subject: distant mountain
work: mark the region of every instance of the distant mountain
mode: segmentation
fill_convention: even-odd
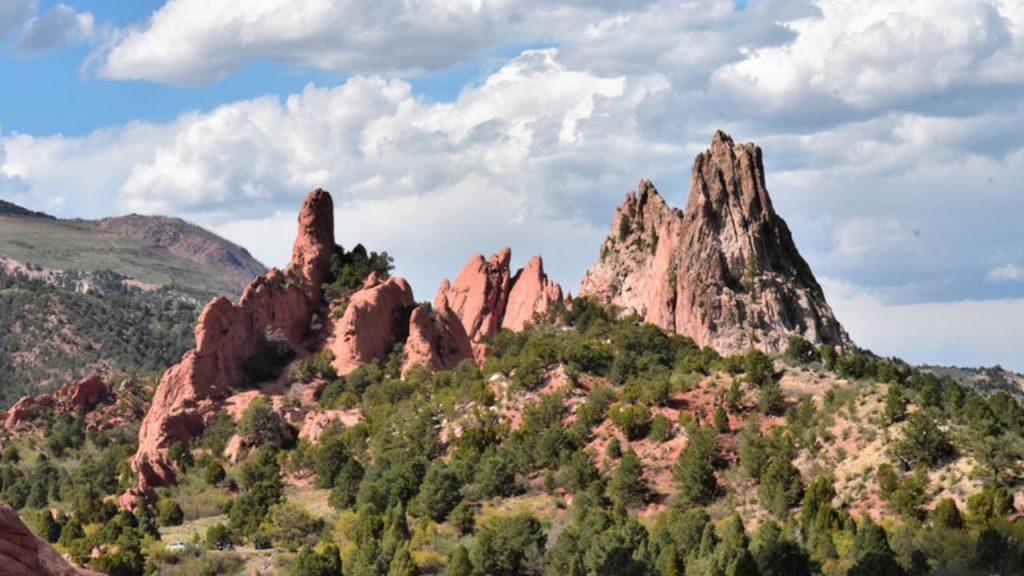
[[[96,221],[59,219],[0,200],[0,408],[8,406],[23,395],[47,392],[74,378],[95,374],[160,372],[179,358],[191,345],[194,324],[204,305],[216,296],[237,297],[248,283],[266,269],[242,248],[199,227],[175,218],[133,215]]]
[[[209,296],[224,294],[239,295],[247,283],[267,270],[243,248],[199,227],[176,218],[133,215],[96,221],[82,220],[62,220],[37,212],[33,212],[8,202],[0,201],[0,255],[35,269],[92,273],[108,270],[144,286],[156,287],[175,286]]]

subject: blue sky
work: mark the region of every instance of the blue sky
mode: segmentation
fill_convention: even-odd
[[[121,2],[4,0],[0,14],[0,197],[67,217],[95,217],[126,212],[169,213],[198,222],[247,246],[270,266],[286,262],[297,204],[307,190],[321,185],[336,194],[340,239],[390,250],[422,300],[471,255],[511,245],[517,263],[541,252],[551,275],[574,291],[624,195],[641,178],[651,178],[673,205],[685,205],[691,161],[718,128],[764,147],[769,190],[842,320],[860,345],[918,362],[1010,365],[1024,371],[1024,234],[1020,233],[1024,202],[1024,32],[1024,7],[1017,0],[951,0],[941,4],[906,0],[646,0],[544,1],[254,0],[244,3],[179,0]]]

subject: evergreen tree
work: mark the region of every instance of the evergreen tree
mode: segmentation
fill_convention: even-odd
[[[718,489],[714,471],[714,463],[716,456],[716,436],[712,430],[703,428],[694,428],[690,435],[690,441],[680,455],[674,474],[680,500],[686,503],[699,504],[709,504],[714,498]]]
[[[643,465],[634,450],[629,449],[623,456],[614,474],[608,484],[607,493],[612,502],[623,509],[633,508],[642,505],[648,493],[648,486],[643,477]]]
[[[449,561],[445,574],[445,576],[472,576],[473,571],[473,567],[470,561],[468,550],[460,544],[456,548]]]
[[[784,518],[788,515],[789,509],[799,503],[803,493],[803,485],[799,470],[794,466],[789,459],[781,456],[776,456],[770,463],[761,480],[758,491],[758,497],[763,507],[771,512],[778,518]]]

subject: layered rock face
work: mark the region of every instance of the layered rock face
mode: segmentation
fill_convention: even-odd
[[[685,212],[671,208],[648,181],[641,182],[636,193],[629,193],[624,204],[617,210],[612,232],[602,247],[600,262],[586,273],[579,293],[629,313],[635,313],[666,330],[692,337],[698,345],[712,347],[723,353],[739,353],[753,347],[774,353],[785,348],[790,337],[797,334],[815,343],[845,348],[851,341],[833,314],[816,279],[795,246],[786,223],[775,212],[765,186],[761,149],[752,144],[735,144],[730,137],[718,131],[709,150],[697,156],[692,170],[691,189]]]
[[[12,508],[5,504],[0,504],[0,573],[9,576],[76,576],[99,575],[99,573],[74,567],[65,560],[54,548],[31,532]]]
[[[245,383],[245,363],[265,346],[268,333],[280,334],[294,350],[300,349],[314,313],[324,313],[320,284],[329,274],[330,255],[334,245],[332,198],[325,192],[317,189],[306,198],[299,216],[299,232],[293,252],[293,261],[287,272],[276,270],[251,282],[236,305],[224,298],[215,299],[203,310],[196,327],[196,348],[186,353],[181,362],[168,370],[159,383],[150,409],[141,425],[138,450],[132,460],[133,469],[139,473],[139,485],[122,497],[122,507],[133,508],[140,498],[150,496],[152,487],[174,483],[175,471],[166,458],[167,451],[175,442],[186,442],[201,432],[205,425],[216,413],[218,402],[231,395],[231,388]]]
[[[390,278],[382,283],[375,274],[371,274],[362,289],[353,294],[340,321],[336,323],[329,346],[334,354],[333,366],[339,375],[346,375],[364,364],[387,354],[395,344],[404,340],[408,330],[408,314],[415,302],[411,286],[402,278]]]

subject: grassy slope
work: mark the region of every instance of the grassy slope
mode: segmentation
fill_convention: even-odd
[[[0,253],[20,262],[57,270],[91,272],[110,270],[144,283],[159,285],[177,285],[207,294],[234,293],[237,289],[233,282],[218,272],[163,249],[149,246],[139,240],[100,230],[90,223],[18,217],[0,215]]]

